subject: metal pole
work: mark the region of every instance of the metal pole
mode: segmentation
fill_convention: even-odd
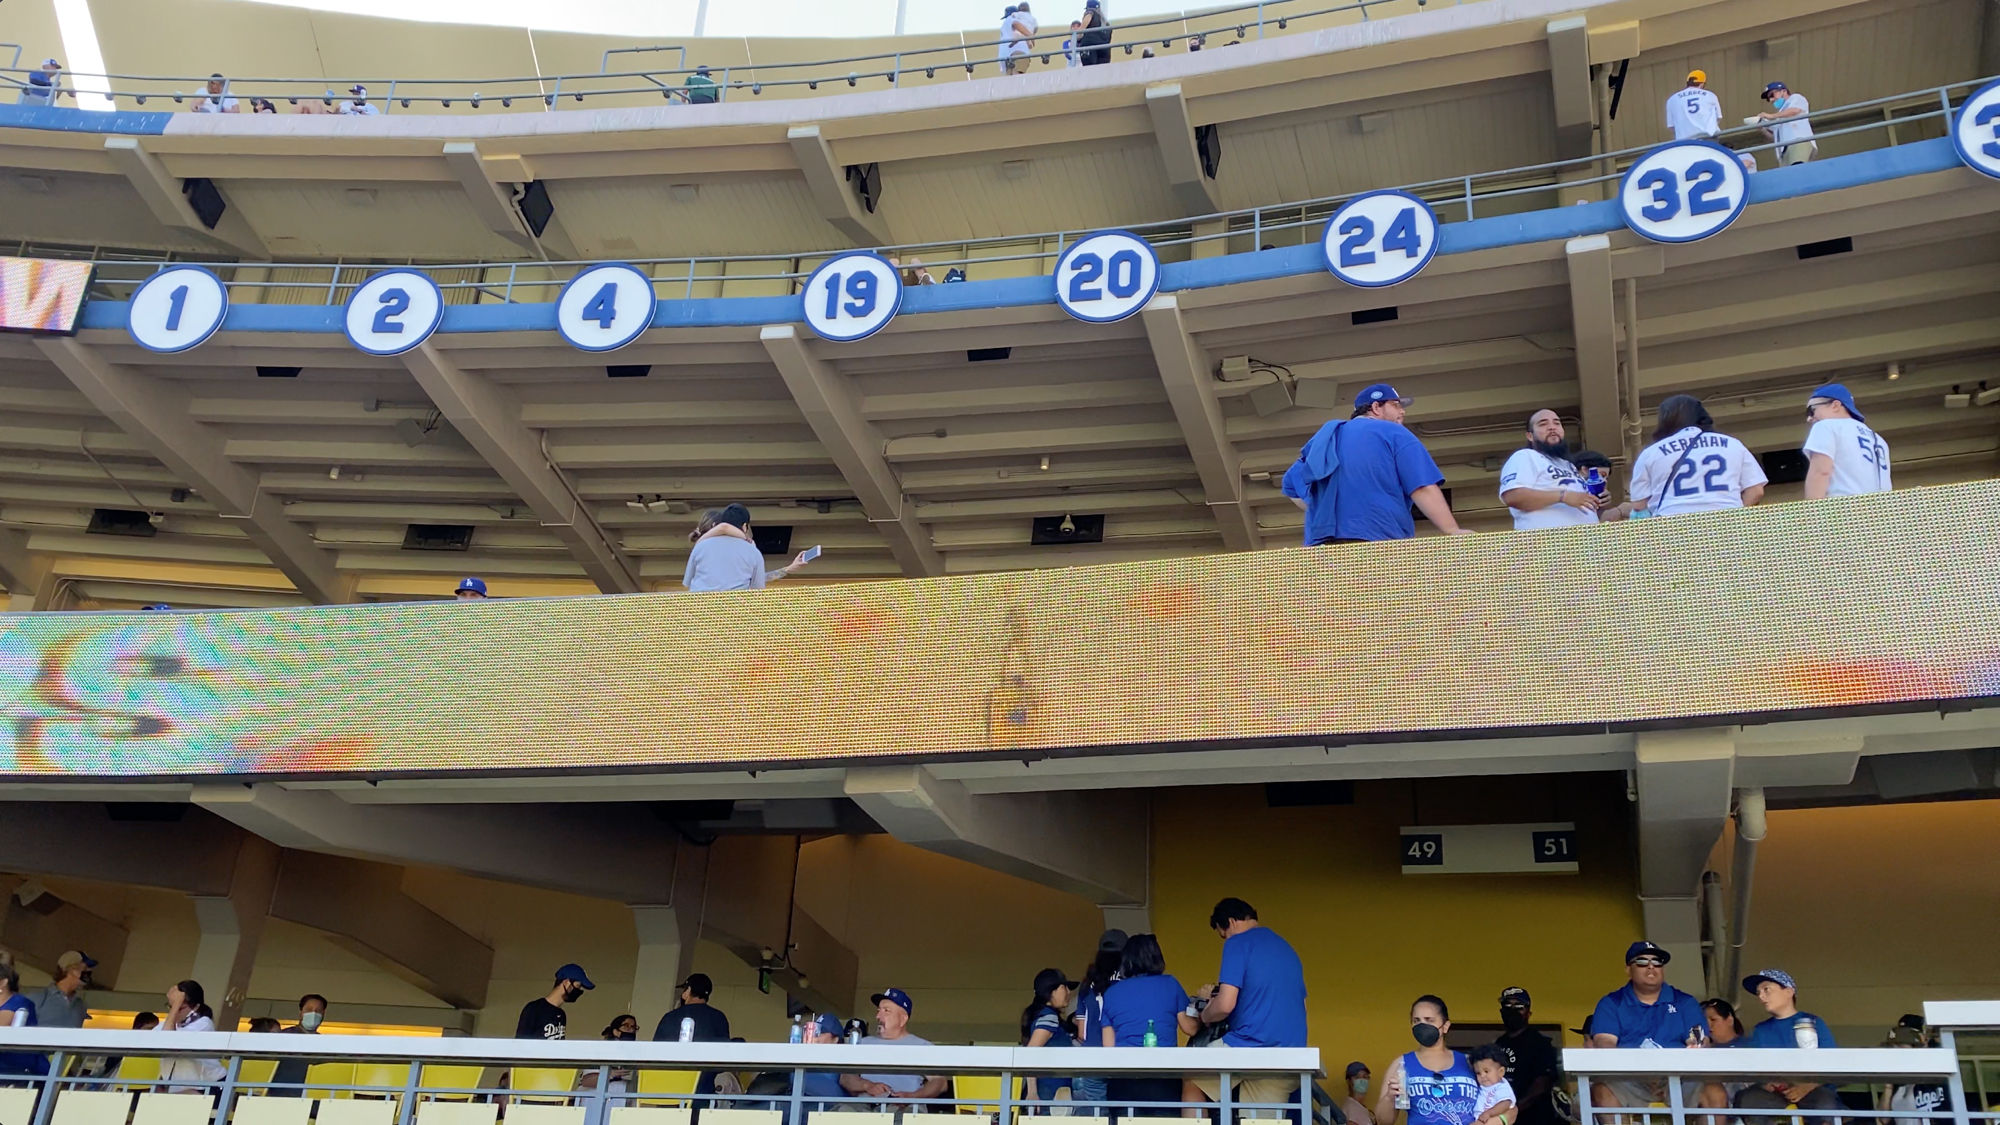
[[[383,109],[384,114],[393,112],[395,101],[396,80],[391,79],[388,86]]]
[[[218,1097],[216,1120],[226,1122],[234,1099],[236,1084],[240,1076],[242,1057],[241,1053],[232,1053],[227,1064]]]
[[[1467,221],[1471,221],[1474,217],[1473,191],[1472,180],[1471,176],[1465,176],[1464,181],[1464,203]]]
[[[43,1079],[43,1090],[32,1117],[31,1125],[49,1125],[57,1098],[57,1086],[68,1062],[64,1052],[58,1051],[52,1054],[49,1073]],[[1961,1092],[1960,1099],[1960,1125],[1964,1125]]]
[[[1258,39],[1264,38],[1265,30],[1264,26],[1265,20],[1265,0],[1258,0],[1257,9],[1257,19]]]
[[[411,1060],[407,1069],[401,1101],[398,1111],[398,1125],[410,1125],[416,1112],[417,1090],[419,1085],[420,1063],[415,1060]]]
[[[1963,1074],[1963,1065],[1954,1068],[1947,1082],[1953,1125],[1972,1125],[1968,1110]],[[1940,1046],[1951,1053],[1956,1061],[1957,1053],[1954,1031],[1948,1028],[1940,1033]],[[45,1120],[39,1117],[34,1125],[46,1125]]]
[[[1231,1125],[1233,1093],[1230,1074],[1225,1071],[1218,1075],[1218,1085],[1219,1125]]]
[[[804,1125],[803,1086],[806,1074],[802,1066],[793,1069],[787,1112],[787,1125]]]
[[[1013,1125],[1014,1119],[1012,1085],[1012,1075],[1010,1071],[1002,1071],[1001,1076],[1000,1104],[997,1125]]]

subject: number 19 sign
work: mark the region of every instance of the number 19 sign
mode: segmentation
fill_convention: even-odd
[[[1368,288],[1392,286],[1416,276],[1436,254],[1439,240],[1439,225],[1434,212],[1421,199],[1402,191],[1385,190],[1366,193],[1349,200],[1330,217],[1322,236],[1323,251],[1330,271],[1340,280],[1354,286]]]
[[[1090,323],[1108,323],[1123,320],[1139,312],[1159,289],[1159,262],[1152,246],[1139,237],[1122,231],[1094,233],[1069,247],[1058,259],[1055,274],[1058,305],[1073,318]]]
[[[823,339],[838,342],[853,342],[869,337],[886,326],[899,310],[904,289],[897,269],[882,256],[866,251],[855,251],[830,258],[810,275],[803,292],[804,312],[808,326]]]
[[[1719,233],[1734,221],[1747,204],[1747,176],[1737,153],[1711,141],[1687,141],[1669,144],[1653,150],[1632,166],[1620,182],[1619,205],[1627,227],[1648,240],[1665,243],[1690,243]]]

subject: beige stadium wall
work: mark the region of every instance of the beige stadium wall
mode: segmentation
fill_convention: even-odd
[[[35,69],[45,58],[54,57],[68,66],[74,66],[62,41],[53,0],[6,0],[5,7],[0,9],[0,43],[12,43],[22,47],[19,66],[25,69]],[[12,50],[0,51],[0,65],[10,65]],[[13,101],[13,94],[0,96],[0,100]]]

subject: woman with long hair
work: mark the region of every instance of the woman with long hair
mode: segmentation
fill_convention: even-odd
[[[1084,1046],[1096,1045],[1102,1041],[1104,993],[1120,978],[1123,951],[1129,939],[1124,930],[1110,929],[1102,933],[1094,961],[1084,974],[1072,1020],[1075,1030],[1075,1041]],[[1072,1078],[1072,1102],[1101,1104],[1107,1095],[1107,1081],[1103,1077],[1078,1075]]]
[[[1182,1035],[1192,1035],[1199,1029],[1188,994],[1178,980],[1167,974],[1163,952],[1155,934],[1134,934],[1124,948],[1120,969],[1121,979],[1105,992],[1102,1047],[1178,1046]],[[1119,1078],[1108,1082],[1110,1099],[1114,1102],[1178,1102],[1183,1094],[1180,1078]],[[1124,1110],[1125,1116],[1179,1116],[1179,1109],[1155,1105],[1140,1105]]]
[[[1076,992],[1078,982],[1071,980],[1059,969],[1047,968],[1038,973],[1033,984],[1033,997],[1023,1011],[1021,1019],[1021,1045],[1028,1047],[1069,1047],[1076,1045],[1063,1014]],[[1064,1077],[1043,1077],[1031,1076],[1026,1079],[1026,1098],[1031,1103],[1054,1099],[1058,1091],[1071,1085],[1071,1079]],[[1032,1111],[1046,1112],[1048,1107],[1033,1107]]]
[[[1713,420],[1698,397],[1682,394],[1668,397],[1659,404],[1653,443],[1640,453],[1633,465],[1629,496],[1618,510],[1628,516],[1640,513],[1653,516],[1729,509],[1753,505],[1761,501],[1768,479],[1754,455],[1737,440],[1715,431]]]
[[[1387,1075],[1372,1113],[1376,1125],[1396,1125],[1399,1114],[1407,1114],[1407,1125],[1462,1125],[1473,1120],[1480,1089],[1477,1078],[1465,1056],[1444,1044],[1451,1025],[1447,1006],[1441,998],[1427,993],[1413,1002],[1410,1014],[1410,1030],[1418,1048],[1395,1058],[1387,1067]]]
[[[191,979],[178,982],[165,993],[169,1013],[160,1020],[157,1030],[163,1032],[214,1032],[216,1028],[212,1011],[205,1002],[205,991],[200,983]],[[209,1087],[223,1080],[225,1070],[219,1059],[168,1055],[161,1060],[161,1081],[167,1085],[168,1093],[208,1093]]]

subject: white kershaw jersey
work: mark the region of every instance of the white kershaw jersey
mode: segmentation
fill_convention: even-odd
[[[1751,452],[1741,443],[1725,435],[1689,427],[1651,445],[1639,454],[1632,471],[1631,496],[1635,502],[1643,501],[1654,516],[1742,507],[1742,491],[1768,483],[1768,478]]]
[[[1862,422],[1849,418],[1829,418],[1814,423],[1803,448],[1806,455],[1823,454],[1833,459],[1834,471],[1828,495],[1841,496],[1886,491],[1891,488],[1889,451],[1885,441]]]
[[[1553,458],[1534,449],[1523,448],[1515,452],[1504,465],[1501,473],[1499,491],[1503,499],[1507,492],[1517,489],[1588,492],[1582,475],[1570,461]],[[1599,522],[1595,510],[1578,508],[1568,504],[1560,503],[1531,512],[1509,506],[1517,531]]]
[[[1719,133],[1721,112],[1719,101],[1713,92],[1701,87],[1688,87],[1676,92],[1667,99],[1665,111],[1666,123],[1677,141],[1712,137]]]

